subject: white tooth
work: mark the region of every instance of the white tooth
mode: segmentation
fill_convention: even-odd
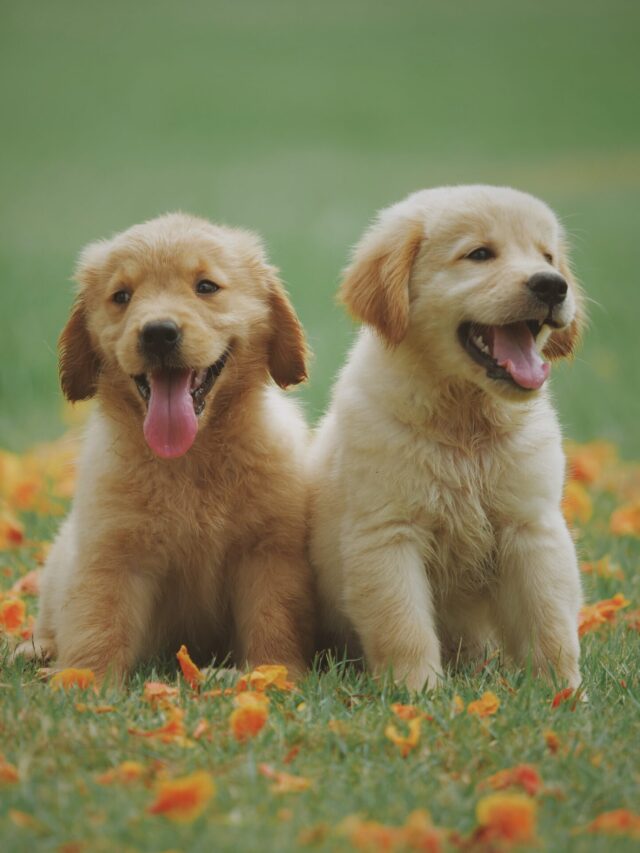
[[[484,353],[489,354],[489,350],[488,346],[482,337],[478,336],[474,336],[473,341],[474,345],[481,351]]]
[[[192,378],[191,385],[191,391],[195,390],[201,385],[205,378],[206,374],[206,370],[202,370],[198,371],[194,371]]]
[[[548,324],[543,325],[535,339],[535,344],[536,348],[539,352],[543,352],[542,351],[552,333],[552,329]]]

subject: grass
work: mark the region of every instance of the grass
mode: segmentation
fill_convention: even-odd
[[[0,94],[3,106],[0,238],[0,446],[22,450],[61,431],[54,345],[71,303],[70,275],[82,245],[164,211],[179,208],[261,231],[291,291],[315,352],[311,380],[303,395],[312,422],[325,407],[330,387],[352,335],[351,325],[332,299],[349,250],[377,209],[420,187],[463,182],[508,183],[542,196],[558,210],[571,234],[576,269],[592,298],[592,327],[577,362],[554,369],[555,396],[568,435],[577,439],[610,438],[631,458],[640,455],[640,396],[632,392],[640,383],[635,327],[640,305],[636,276],[640,261],[636,227],[640,166],[640,118],[635,105],[639,6],[623,0],[544,0],[538,3],[402,0],[389,4],[360,0],[328,0],[316,5],[287,0],[156,2],[5,2],[0,40]]]
[[[568,701],[553,709],[550,703],[561,685],[534,677],[530,671],[503,668],[497,658],[450,674],[437,692],[414,695],[388,681],[377,682],[346,664],[333,661],[325,671],[314,671],[292,691],[273,691],[268,721],[254,740],[238,743],[228,728],[234,697],[198,698],[178,674],[174,659],[140,667],[126,691],[56,691],[39,677],[35,666],[9,660],[9,637],[0,646],[0,752],[20,773],[17,783],[0,785],[0,829],[3,851],[44,850],[71,851],[348,850],[354,839],[340,831],[343,819],[355,815],[400,827],[413,809],[428,809],[436,825],[468,837],[476,825],[475,806],[486,793],[479,783],[497,771],[523,763],[534,765],[544,784],[538,797],[537,841],[550,851],[637,850],[637,839],[595,835],[581,831],[602,812],[620,808],[637,810],[639,782],[636,745],[640,742],[640,634],[620,612],[616,621],[584,635],[582,665],[589,702]],[[578,530],[582,559],[595,560],[605,555],[623,572],[617,577],[584,574],[587,601],[597,601],[622,591],[636,609],[640,601],[640,538],[611,534],[608,523],[614,509],[637,493],[639,469],[610,464],[591,487],[577,486],[588,507]],[[161,774],[180,778],[199,769],[211,774],[218,792],[198,819],[184,825],[148,812]],[[143,697],[144,682],[159,679],[180,688],[174,703],[184,711],[188,737],[204,718],[210,734],[191,743],[163,743],[128,733],[130,728],[149,730],[165,722],[168,711],[152,707]],[[24,541],[0,552],[1,584],[6,590],[36,564],[36,556],[59,522],[56,516],[23,511]],[[413,702],[433,719],[423,721],[420,743],[405,758],[385,736],[395,702]],[[277,795],[259,769],[262,763],[311,780],[309,790]],[[501,700],[497,713],[483,720],[455,710],[455,694],[467,705],[489,689]],[[100,784],[99,775],[131,759],[144,765],[145,779],[126,784]],[[38,506],[38,490],[30,492],[17,480],[16,492],[30,508]],[[546,745],[545,731],[554,730],[561,744],[555,754]],[[114,710],[103,714],[78,709],[79,701],[90,707],[111,704]],[[208,671],[206,688],[218,686],[216,671]],[[25,596],[31,614],[38,601]]]
[[[554,367],[553,390],[567,435],[575,439],[609,438],[628,459],[640,457],[640,363],[637,358],[640,246],[636,233],[640,164],[640,120],[636,105],[638,5],[622,0],[548,0],[524,5],[501,0],[478,2],[330,0],[314,5],[287,0],[108,3],[36,0],[2,5],[0,92],[3,112],[0,241],[0,446],[20,452],[63,431],[54,346],[72,300],[69,279],[82,244],[176,207],[260,231],[293,296],[315,353],[311,382],[302,392],[311,422],[325,409],[331,383],[352,337],[352,327],[332,298],[349,249],[377,209],[420,187],[467,182],[507,183],[540,195],[559,212],[570,233],[576,270],[592,299],[591,327],[576,363]],[[534,763],[545,782],[536,830],[546,850],[636,850],[638,841],[573,833],[606,809],[638,807],[639,635],[619,621],[584,638],[583,670],[590,702],[550,709],[555,687],[491,661],[483,670],[453,673],[437,693],[415,697],[339,665],[309,676],[295,693],[274,694],[268,722],[256,740],[240,745],[228,733],[232,698],[198,702],[182,684],[180,698],[188,733],[202,717],[210,721],[212,737],[186,747],[133,737],[129,727],[149,728],[164,717],[140,698],[146,678],[175,679],[174,661],[139,670],[126,693],[82,696],[52,692],[32,668],[9,662],[4,642],[0,686],[0,752],[19,769],[19,783],[0,785],[0,830],[3,851],[338,850],[350,847],[337,826],[355,812],[390,825],[401,825],[413,808],[428,808],[437,824],[467,834],[474,828],[479,782],[495,771],[522,762]],[[612,555],[624,571],[624,580],[584,577],[590,602],[621,591],[639,607],[638,538],[611,536],[607,519],[620,496],[595,488],[595,513],[579,534],[583,559]],[[218,789],[211,806],[195,822],[181,826],[146,811],[153,800],[157,761],[174,777],[202,768],[212,773]],[[423,723],[420,744],[404,760],[384,735],[392,702],[412,700],[435,719]],[[311,779],[314,787],[298,794],[274,795],[258,768],[262,761]],[[502,700],[499,712],[485,722],[451,711],[455,693],[467,703],[489,688]],[[147,766],[150,784],[100,785],[97,775],[129,758]],[[24,546],[0,552],[3,587],[35,566],[35,549]],[[29,513],[23,516],[30,541],[50,540],[59,518]],[[102,715],[75,709],[77,701],[114,703],[116,711]],[[557,731],[561,749],[549,753],[542,732]],[[344,722],[343,734],[329,729],[330,719]],[[289,766],[284,758],[300,746]]]

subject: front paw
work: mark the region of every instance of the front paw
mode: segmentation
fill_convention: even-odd
[[[418,660],[396,659],[388,663],[381,663],[372,667],[375,673],[381,676],[390,671],[396,684],[405,686],[412,691],[433,690],[441,684],[443,675],[440,663],[428,659]]]
[[[575,690],[579,688],[582,682],[581,674],[577,664],[569,668],[564,672],[562,674],[563,680],[566,682],[567,686]]]
[[[410,690],[418,692],[425,690],[434,690],[442,683],[443,675],[441,669],[430,665],[423,665],[410,671],[402,681]],[[397,678],[396,681],[401,681]]]

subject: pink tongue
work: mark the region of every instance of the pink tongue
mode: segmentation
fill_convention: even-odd
[[[493,337],[492,355],[499,365],[505,368],[517,384],[526,389],[539,389],[548,377],[550,369],[549,364],[544,362],[535,348],[534,338],[527,324],[523,322],[502,326],[492,326]]]
[[[144,423],[144,436],[149,446],[157,456],[164,458],[179,457],[188,451],[196,437],[198,426],[190,390],[192,370],[164,370],[150,375],[150,387],[151,391],[147,413]]]

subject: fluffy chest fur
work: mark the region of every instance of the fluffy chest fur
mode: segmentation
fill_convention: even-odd
[[[86,527],[87,537],[96,537],[96,517],[107,532],[116,529],[136,543],[134,553],[148,555],[149,569],[160,576],[168,573],[201,582],[231,560],[238,547],[247,550],[268,533],[273,539],[280,528],[273,525],[274,517],[293,515],[296,541],[301,535],[304,507],[300,457],[306,440],[303,421],[294,405],[270,390],[256,399],[250,415],[230,417],[235,430],[209,431],[186,457],[175,460],[158,460],[148,450],[139,435],[128,436],[114,420],[97,411],[90,424],[81,462],[77,504],[80,531]]]
[[[318,459],[331,460],[326,473],[345,512],[341,527],[347,540],[355,524],[372,533],[391,530],[417,544],[437,597],[446,597],[451,589],[472,593],[491,584],[496,568],[496,555],[503,530],[525,524],[560,501],[563,467],[558,423],[544,394],[527,406],[496,405],[481,392],[473,395],[468,387],[450,386],[431,395],[417,392],[415,377],[403,370],[390,370],[388,363],[377,358],[378,353],[365,338],[356,349],[336,389],[335,414],[321,426],[315,448]]]
[[[419,443],[414,444],[413,466],[407,465],[407,471],[414,467],[405,497],[408,514],[422,553],[427,572],[434,582],[434,589],[438,597],[446,595],[451,585],[472,590],[484,586],[491,578],[496,548],[496,502],[499,478],[495,455],[483,448],[471,453],[455,448],[438,446],[434,441],[422,441],[421,453],[416,454]],[[416,464],[416,456],[422,456],[421,464]]]

